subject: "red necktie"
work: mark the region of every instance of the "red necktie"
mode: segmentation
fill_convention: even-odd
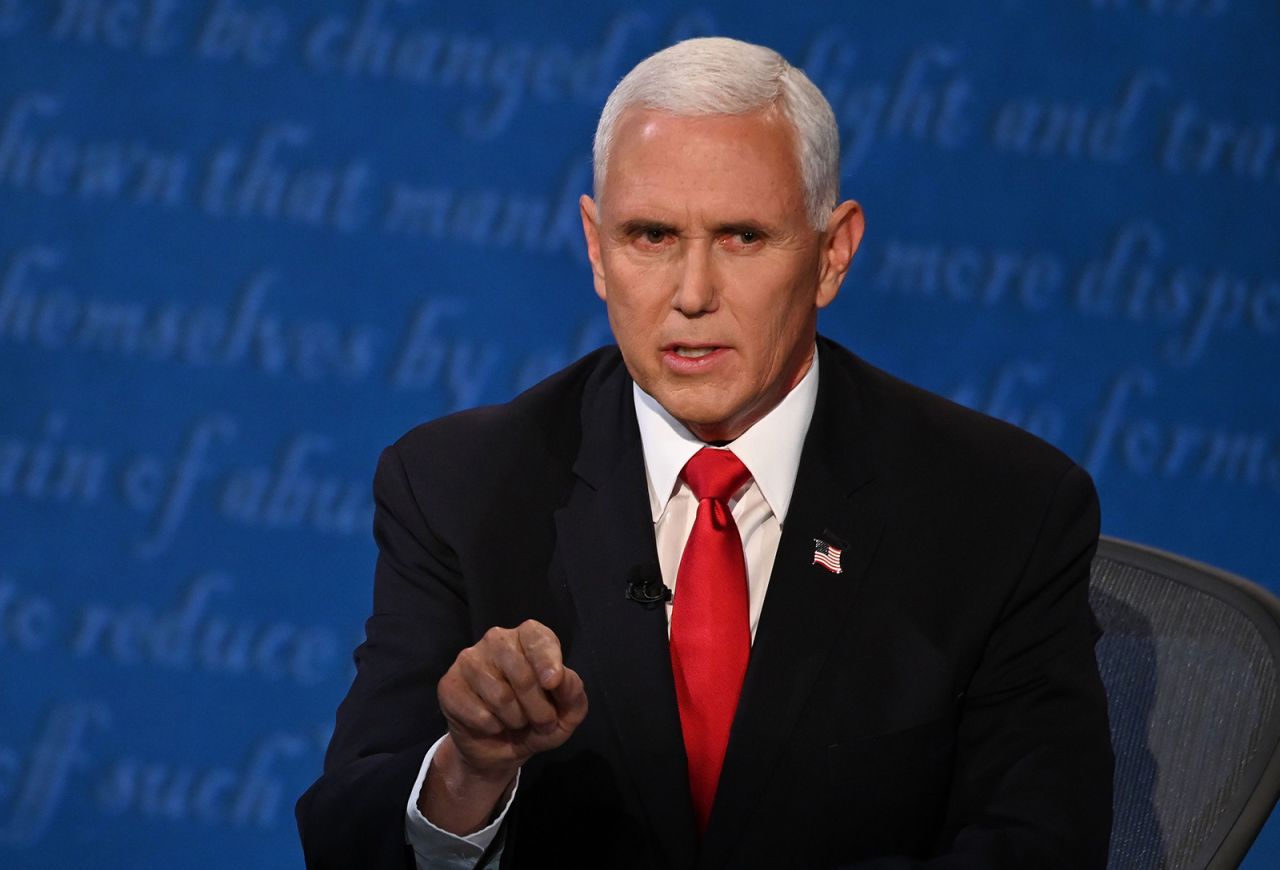
[[[704,447],[688,461],[681,474],[699,502],[695,521],[681,557],[671,620],[670,648],[683,735],[687,754],[691,794],[700,832],[705,830],[713,803],[731,727],[747,665],[750,648],[747,578],[741,538],[726,502],[751,479],[748,470],[731,451]]]

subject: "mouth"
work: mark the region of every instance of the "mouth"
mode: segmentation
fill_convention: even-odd
[[[673,342],[663,347],[663,354],[669,366],[677,372],[688,372],[700,370],[712,364],[724,354],[728,352],[728,348],[723,346],[710,344],[700,345]]]
[[[719,348],[712,346],[702,346],[696,347],[676,346],[670,351],[686,359],[696,359],[704,357],[714,352]]]

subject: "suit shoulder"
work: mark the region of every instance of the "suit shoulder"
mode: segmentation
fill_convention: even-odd
[[[1069,455],[1045,440],[1010,423],[972,409],[885,372],[837,345],[832,348],[833,359],[851,376],[865,412],[874,419],[880,442],[894,447],[892,454],[944,477],[956,474],[988,481],[1036,482],[1039,487],[1055,487],[1064,475],[1077,465]]]
[[[622,366],[620,355],[615,347],[603,347],[544,379],[507,402],[468,409],[418,425],[399,438],[393,446],[409,469],[429,469],[447,479],[454,470],[465,469],[465,474],[474,484],[476,475],[484,477],[502,473],[514,466],[528,469],[535,465],[557,464],[570,465],[581,436],[581,410],[584,394],[600,381],[617,375]]]

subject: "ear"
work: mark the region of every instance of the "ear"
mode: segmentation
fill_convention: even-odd
[[[855,201],[849,200],[838,205],[829,218],[827,229],[823,236],[816,301],[817,308],[824,308],[835,299],[862,239],[865,228],[864,216],[860,205]]]
[[[584,194],[579,199],[580,211],[588,257],[592,268],[595,291],[599,299],[608,301],[601,253],[599,220],[598,209],[592,198]]]

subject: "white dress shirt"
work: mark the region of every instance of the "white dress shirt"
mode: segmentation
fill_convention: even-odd
[[[729,505],[743,544],[748,584],[750,632],[754,640],[782,529],[791,500],[803,445],[816,403],[818,383],[818,363],[816,349],[808,372],[780,403],[724,449],[731,449],[751,474],[752,480]],[[695,520],[698,503],[689,486],[678,476],[686,463],[699,450],[706,447],[652,397],[633,384],[633,399],[643,447],[647,486],[663,583],[677,595],[676,577],[682,552]],[[472,870],[496,835],[518,787],[519,773],[504,805],[489,826],[468,836],[456,836],[433,825],[416,808],[423,782],[440,740],[427,751],[406,807],[406,839],[414,848],[418,869]],[[667,604],[668,625],[674,601]],[[496,866],[500,848],[490,860]]]

